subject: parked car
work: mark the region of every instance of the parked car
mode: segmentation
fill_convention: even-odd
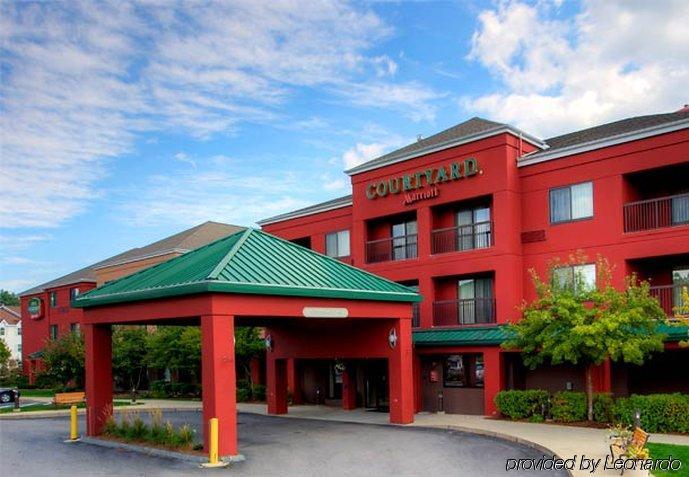
[[[14,389],[6,388],[0,388],[0,403],[2,404],[6,404],[12,402],[14,402],[15,398],[15,391]]]

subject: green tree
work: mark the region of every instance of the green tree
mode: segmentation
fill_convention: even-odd
[[[198,377],[201,363],[201,336],[199,327],[175,326],[157,327],[155,332],[149,334],[147,340],[147,347],[146,362],[150,368],[178,370],[189,372]]]
[[[673,325],[676,326],[689,327],[689,286],[683,286],[681,290],[681,296],[680,303],[674,310],[674,316]],[[680,347],[689,347],[689,330],[687,330],[687,339],[679,342]]]
[[[9,368],[9,361],[11,356],[11,352],[4,340],[0,340],[0,372],[3,376],[6,375]]]
[[[258,356],[265,351],[265,341],[259,337],[259,328],[251,327],[235,327],[235,349],[236,367],[244,370],[245,374],[253,380],[250,371],[250,362],[253,357]]]
[[[76,332],[71,332],[53,340],[47,341],[43,351],[43,359],[45,366],[45,373],[50,380],[54,383],[66,386],[72,383],[79,388],[83,386],[84,368],[84,343],[81,334]]]
[[[20,306],[20,301],[18,295],[8,290],[0,289],[0,304],[11,306]]]
[[[142,377],[146,375],[147,369],[146,363],[147,349],[147,342],[149,334],[145,326],[115,326],[113,330],[112,341],[113,339],[113,372],[129,390],[133,388],[139,389],[141,383]]]
[[[549,280],[543,282],[535,272],[531,271],[537,295],[534,301],[522,306],[523,315],[522,319],[508,326],[509,339],[503,344],[504,348],[521,350],[524,363],[532,369],[544,363],[558,364],[567,363],[585,366],[588,419],[593,420],[593,394],[592,371],[594,366],[602,364],[606,359],[641,365],[650,353],[663,350],[663,335],[657,331],[658,323],[667,320],[656,299],[649,295],[649,283],[638,281],[635,276],[627,277],[625,289],[620,291],[612,287],[610,266],[606,260],[599,258],[596,263],[597,276],[596,285],[592,290],[579,285],[586,281],[580,276],[566,284],[553,279],[553,266]],[[583,263],[585,258],[581,257],[571,258],[567,266]]]

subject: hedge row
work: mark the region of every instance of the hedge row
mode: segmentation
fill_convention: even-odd
[[[611,422],[632,425],[636,411],[640,412],[642,428],[649,432],[672,432],[689,433],[689,394],[675,394],[633,395],[627,398],[619,398],[615,400],[608,394],[594,394],[594,420],[603,423]],[[513,420],[526,419],[537,422],[545,420],[549,415],[555,422],[572,422],[585,421],[587,417],[586,393],[566,391],[556,393],[551,397],[546,390],[512,390],[499,392],[494,399],[500,413]]]

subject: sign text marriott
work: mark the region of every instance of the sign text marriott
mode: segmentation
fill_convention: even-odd
[[[404,193],[404,203],[408,205],[417,201],[437,197],[439,193],[437,186],[443,183],[470,177],[479,173],[478,161],[474,158],[469,158],[459,162],[453,162],[446,166],[431,168],[377,182],[372,182],[366,185],[366,195],[368,199],[374,199],[392,194]]]

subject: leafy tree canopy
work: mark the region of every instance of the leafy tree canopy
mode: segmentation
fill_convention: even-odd
[[[47,341],[43,351],[43,360],[46,368],[45,373],[52,381],[65,385],[72,382],[79,388],[83,384],[84,362],[84,346],[83,339],[80,333],[75,332],[71,332],[53,340]]]
[[[655,298],[650,295],[648,282],[640,282],[633,276],[626,278],[624,290],[617,290],[612,284],[611,269],[606,259],[599,258],[596,262],[596,287],[581,286],[586,280],[580,276],[566,282],[554,280],[552,274],[545,282],[532,270],[533,281],[536,291],[536,299],[522,306],[523,318],[507,327],[510,338],[502,345],[507,349],[517,349],[521,351],[524,363],[531,368],[547,363],[555,364],[568,363],[586,366],[587,393],[589,398],[589,410],[592,415],[592,385],[591,368],[604,362],[608,358],[641,365],[650,353],[663,350],[663,335],[657,331],[657,324],[666,320],[665,314]],[[585,257],[579,255],[563,265],[555,264],[554,269],[586,263]]]
[[[8,290],[0,289],[0,304],[11,306],[20,306],[20,301],[18,295]]]

